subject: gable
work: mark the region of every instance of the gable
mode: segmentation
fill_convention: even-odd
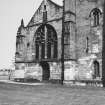
[[[58,19],[62,17],[62,6],[59,5],[50,0],[43,0],[41,4],[38,9],[37,9],[35,13],[31,19],[28,25],[29,26],[35,25],[36,24],[44,22],[43,21],[43,15],[44,7],[46,4],[47,17],[47,21],[52,21],[50,20]]]

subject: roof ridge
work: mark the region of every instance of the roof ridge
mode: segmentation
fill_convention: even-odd
[[[55,5],[61,7],[61,8],[63,7],[52,0],[47,0],[49,1]]]
[[[34,13],[34,14],[28,23],[26,27],[29,26],[29,25],[37,11],[41,6],[42,4],[45,0],[42,0],[42,1],[39,6]],[[59,7],[60,8],[62,8],[62,6],[56,3],[51,0],[47,0],[47,2],[50,2],[55,5]]]

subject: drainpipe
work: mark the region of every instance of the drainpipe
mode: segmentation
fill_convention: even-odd
[[[102,83],[104,88],[105,86],[105,0],[104,0],[103,9],[103,33],[102,40],[103,38],[102,43]]]
[[[61,70],[62,68],[61,73],[61,83],[63,86],[64,76],[64,18],[65,20],[64,15],[65,15],[64,13],[65,11],[64,10],[65,6],[64,8],[65,4],[64,6],[65,1],[63,0],[63,7],[62,20],[62,31],[61,44],[61,48],[62,52],[61,57]]]

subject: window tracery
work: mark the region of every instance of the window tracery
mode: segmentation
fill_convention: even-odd
[[[36,59],[41,59],[39,58],[44,59],[57,58],[57,51],[58,53],[57,48],[57,36],[56,32],[52,26],[47,24],[43,24],[45,25],[41,25],[38,29],[35,34],[36,38],[35,37],[36,52]]]
[[[95,8],[91,11],[90,15],[91,21],[91,25],[94,26],[98,26],[100,23],[100,17],[102,13],[101,13],[100,9],[96,8]]]

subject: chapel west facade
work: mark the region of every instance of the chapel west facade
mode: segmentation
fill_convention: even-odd
[[[15,67],[17,69],[26,70],[38,67],[42,68],[42,72],[38,69],[33,69],[40,73],[39,79],[40,77],[41,79],[42,80],[61,80],[61,65],[62,41],[62,16],[64,16],[64,61],[65,68],[64,73],[64,81],[77,80],[101,80],[102,76],[102,36],[103,14],[103,0],[64,0],[64,15],[63,14],[63,7],[57,4],[50,0],[43,0],[41,4],[32,17],[27,26],[24,26],[24,23],[22,19],[21,24],[19,28],[18,28],[16,40]]]

